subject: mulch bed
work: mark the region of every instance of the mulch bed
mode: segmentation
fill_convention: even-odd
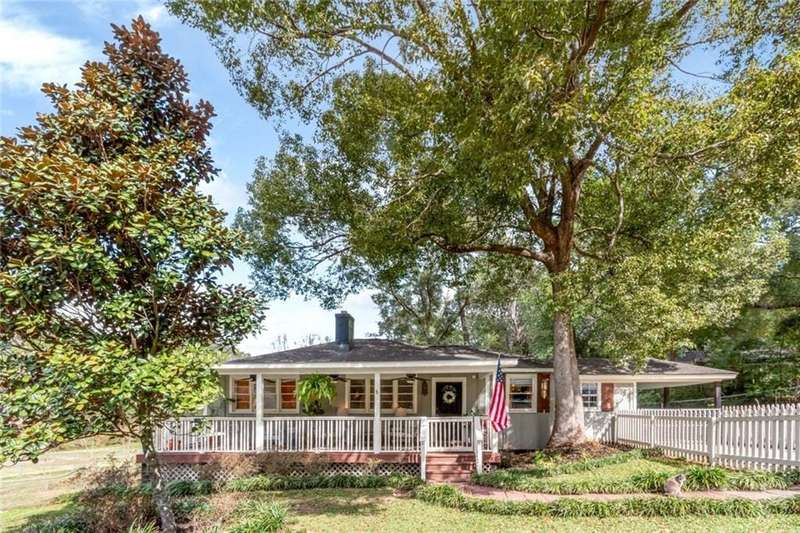
[[[533,452],[511,452],[503,455],[503,465],[512,468],[519,468],[539,466],[543,463],[558,464],[588,459],[598,459],[624,451],[630,450],[630,447],[618,445],[608,445],[597,442],[591,441],[580,445],[546,449]]]

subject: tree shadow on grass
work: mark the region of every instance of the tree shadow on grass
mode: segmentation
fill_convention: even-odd
[[[65,519],[70,516],[75,512],[75,506],[70,503],[65,506],[60,506],[50,510],[38,512],[20,519],[13,519],[13,524],[0,524],[2,531],[9,533],[21,533],[24,531],[38,531],[47,523],[51,523],[60,519]]]
[[[387,502],[393,498],[390,491],[380,490],[348,489],[327,489],[323,491],[288,491],[278,494],[276,499],[290,508],[290,513],[296,516],[309,515],[329,515],[372,516],[383,511]]]

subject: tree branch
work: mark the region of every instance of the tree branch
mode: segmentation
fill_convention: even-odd
[[[478,252],[489,252],[522,257],[535,260],[546,264],[550,262],[551,258],[549,254],[518,246],[499,243],[477,244],[471,244],[451,243],[438,236],[429,236],[428,238],[436,245],[446,251],[460,254]]]

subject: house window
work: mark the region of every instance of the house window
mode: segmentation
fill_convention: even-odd
[[[296,380],[294,379],[280,378],[280,385],[281,394],[280,401],[280,409],[286,411],[293,411],[297,409],[296,386]]]
[[[509,376],[509,406],[510,410],[530,410],[534,409],[534,401],[535,397],[534,390],[534,376]]]
[[[401,407],[408,413],[412,413],[416,412],[416,400],[417,388],[415,380],[406,378],[398,379],[385,378],[381,380],[380,393],[381,412],[392,413],[396,408]],[[374,395],[374,384],[373,380],[369,380],[370,399]],[[374,404],[374,400],[371,399],[370,403]]]
[[[416,388],[414,380],[405,379],[395,381],[396,395],[395,405],[408,411],[414,411],[415,409],[414,401]]]
[[[253,385],[248,376],[243,378],[234,379],[232,388],[233,408],[234,411],[249,411],[251,408],[251,401]]]
[[[365,377],[361,379],[349,379],[348,384],[347,405],[348,409],[355,411],[367,411],[369,404],[369,400],[368,381]]]
[[[597,409],[598,405],[598,383],[581,383],[581,390],[583,401],[583,405],[585,409]]]
[[[380,388],[381,392],[380,393],[381,411],[393,410],[396,405],[394,398],[394,382],[389,380],[383,381],[382,379]]]
[[[263,402],[265,411],[278,411],[278,379],[270,379],[264,378],[264,398]]]
[[[296,389],[296,379],[292,377],[270,378],[264,378],[263,405],[264,411],[273,413],[286,411],[297,412]],[[250,376],[230,376],[231,413],[254,413],[256,409],[255,403],[256,383],[250,379]]]

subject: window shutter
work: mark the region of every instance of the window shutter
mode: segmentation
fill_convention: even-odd
[[[602,411],[614,411],[614,383],[602,383],[601,388],[601,407]]]
[[[550,410],[550,383],[551,373],[537,373],[537,412],[542,413],[548,413]]]

